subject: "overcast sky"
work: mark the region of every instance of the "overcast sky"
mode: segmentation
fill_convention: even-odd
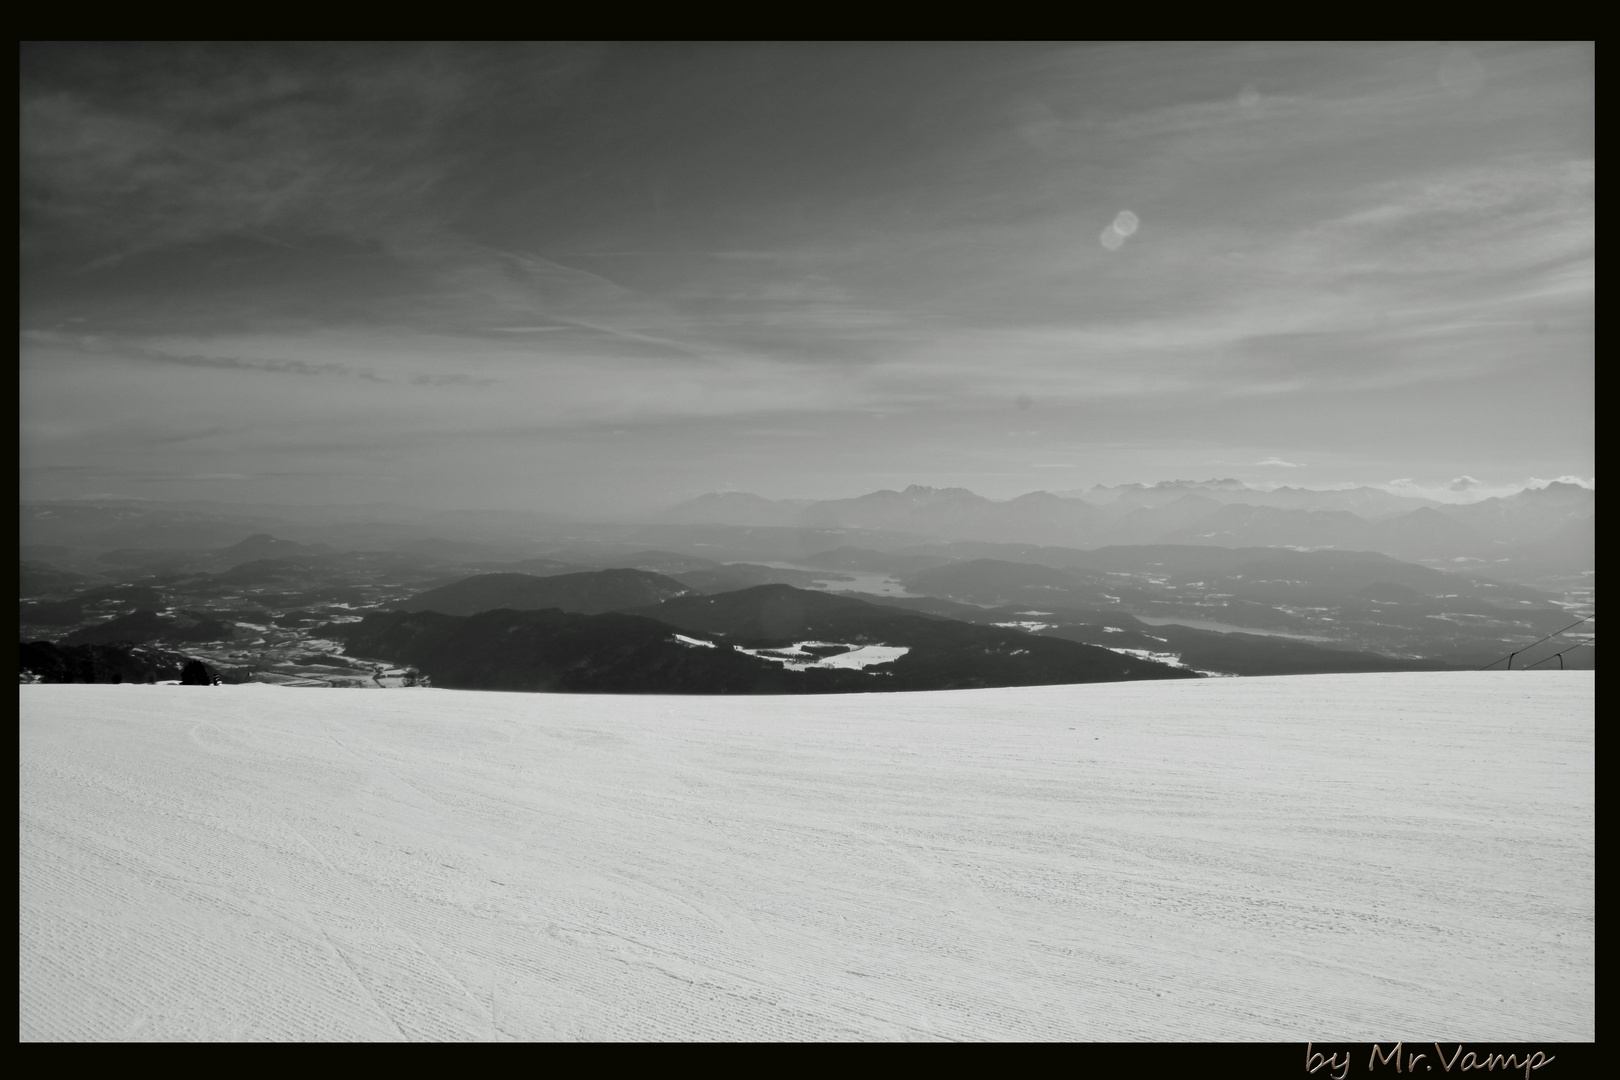
[[[1565,475],[1594,476],[1594,46],[1381,46],[732,45],[271,47],[23,46],[21,78],[21,441],[23,494],[325,502],[347,500],[605,511],[733,488],[777,496],[837,497],[912,483],[964,486],[994,497],[1119,482],[1218,476],[1307,485],[1404,480],[1428,489],[1468,475],[1491,487]]]

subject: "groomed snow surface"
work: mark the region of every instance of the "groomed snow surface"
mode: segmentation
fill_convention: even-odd
[[[557,696],[420,690],[342,691],[276,687],[20,686],[20,1038],[25,1039],[1400,1039],[1594,1039],[1594,673],[1484,672],[1147,682],[940,693],[746,698]]]

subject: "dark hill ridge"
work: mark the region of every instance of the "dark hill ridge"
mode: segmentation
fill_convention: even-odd
[[[893,673],[895,689],[942,689],[975,686],[1030,685],[1186,676],[1185,671],[1092,647],[1054,648],[1055,641],[1031,636],[1019,630],[973,624],[846,597],[771,585],[713,596],[683,596],[637,612],[693,634],[713,637],[750,648],[776,648],[811,639],[857,645],[904,646],[911,651],[884,669]]]
[[[144,683],[179,679],[186,664],[194,661],[186,655],[126,645],[94,644],[60,645],[47,641],[19,642],[20,675],[27,679],[47,683]]]
[[[646,550],[608,554],[574,550],[560,553],[581,565],[568,565],[559,570],[531,570],[529,564],[515,564],[499,569],[520,571],[546,577],[592,569],[634,569],[665,575],[691,591],[706,593],[726,592],[763,584],[785,584],[806,587],[828,576],[802,570],[787,569],[740,562],[726,563],[702,557],[655,550]]]
[[[157,608],[165,605],[162,594],[152,587],[140,585],[116,585],[96,587],[62,601],[20,603],[20,622],[26,625],[43,626],[68,626],[101,616],[126,615],[140,608]]]
[[[575,693],[751,694],[826,692],[875,689],[872,677],[849,671],[788,672],[779,665],[724,647],[693,646],[677,642],[670,626],[643,617],[615,614],[584,615],[552,609],[530,611],[496,610],[463,617],[431,611],[372,614],[359,623],[328,627],[323,633],[344,642],[349,653],[415,666],[439,688]]]
[[[58,569],[46,563],[21,559],[19,563],[20,598],[66,594],[83,587],[88,580],[82,575]]]
[[[686,585],[659,573],[633,569],[614,569],[538,577],[517,572],[479,575],[420,593],[394,605],[397,610],[412,612],[430,610],[449,615],[472,615],[480,612],[507,609],[519,611],[553,609],[582,614],[597,614],[649,605],[688,592]]]
[[[308,545],[275,537],[267,533],[257,533],[231,546],[211,552],[215,556],[232,561],[236,564],[258,560],[331,553],[332,548],[322,544]]]
[[[722,636],[731,642],[751,647],[778,647],[809,639],[871,644],[911,645],[905,638],[932,624],[950,621],[931,616],[901,612],[844,596],[777,585],[766,585],[715,595],[682,597],[633,611],[689,632]]]
[[[431,611],[372,614],[359,623],[324,628],[358,655],[415,665],[441,687],[570,692],[671,693],[800,693],[924,690],[1189,677],[1192,673],[1083,644],[920,615],[780,585],[769,585],[716,596],[683,596],[635,612],[586,615],[552,610],[498,610],[462,618]],[[899,659],[862,670],[818,669],[791,671],[731,647],[772,648],[810,639],[854,646],[879,644],[908,648]],[[688,645],[676,639],[676,630],[712,645]]]
[[[138,610],[132,613],[74,631],[61,640],[64,645],[125,643],[138,644],[153,641],[190,642],[226,641],[234,637],[234,628],[227,623],[191,613],[182,613],[176,617],[164,616],[148,610]]]
[[[767,584],[782,584],[812,588],[815,582],[826,580],[851,580],[847,575],[781,568],[745,563],[722,564],[713,570],[695,570],[672,575],[681,583],[687,586],[694,592],[710,594],[727,592]]]

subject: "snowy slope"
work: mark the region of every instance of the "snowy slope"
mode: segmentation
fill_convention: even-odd
[[[32,1039],[967,1038],[1182,1039],[1594,1039],[1594,675],[1588,671],[1352,675],[1057,686],[921,694],[737,699],[90,685],[20,686],[20,1038]]]

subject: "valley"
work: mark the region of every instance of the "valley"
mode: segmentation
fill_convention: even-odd
[[[1472,522],[1510,539],[1571,533],[1592,507],[1591,491],[1567,485],[1535,496],[1553,509],[1538,519],[1529,500],[1401,510],[1401,497],[1372,492],[1258,492],[1232,484],[1178,485],[1094,493],[1097,505],[1072,496],[996,503],[955,489],[917,489],[791,509],[806,523],[792,526],[748,499],[698,503],[681,512],[689,519],[717,506],[736,521],[516,526],[511,519],[430,522],[373,509],[365,523],[289,514],[134,504],[25,506],[19,638],[74,649],[120,645],[172,648],[204,660],[222,679],[339,688],[397,686],[425,677],[421,655],[389,655],[382,631],[359,636],[363,625],[417,611],[464,617],[500,610],[639,615],[668,625],[659,652],[690,630],[694,599],[773,589],[800,607],[817,596],[849,600],[869,623],[886,611],[1111,652],[1119,659],[1184,673],[1256,675],[1479,667],[1595,613],[1595,569],[1519,581],[1489,577],[1471,555],[1406,560],[1384,552],[1200,542],[1079,545],[1036,543],[1070,518],[1099,536],[1129,527],[1145,537],[1147,517],[1180,521],[1217,509],[1302,514],[1398,513]],[[762,691],[786,672],[815,676],[783,686],[838,685],[860,671],[874,689],[926,661],[917,646],[869,632],[739,640],[742,683]],[[819,640],[914,652],[887,664],[793,663],[767,650]],[[1595,622],[1587,621],[1515,661],[1581,667],[1595,664]],[[988,539],[1032,514],[1042,506],[1042,528],[1023,522],[1023,540]],[[1054,674],[1006,670],[985,679],[1044,682]]]

